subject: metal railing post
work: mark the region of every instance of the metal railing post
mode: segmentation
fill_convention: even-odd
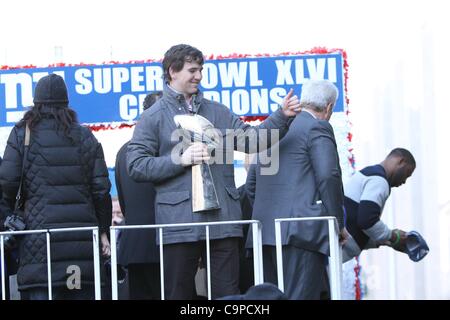
[[[208,300],[211,300],[211,278],[210,259],[210,251],[209,226],[207,225],[205,226],[206,238],[206,251],[207,263],[206,267],[207,273],[207,288]]]
[[[278,286],[280,290],[284,292],[284,283],[283,262],[282,253],[281,232],[281,225],[280,221],[275,220],[275,233],[276,249],[277,271],[277,276]]]
[[[164,265],[163,246],[163,235],[162,228],[158,228],[159,233],[160,247],[160,278],[161,296],[161,300],[165,300],[165,296],[164,275]]]
[[[253,265],[254,269],[254,284],[256,285],[260,284],[264,282],[263,269],[262,250],[261,245],[257,245],[262,243],[261,238],[262,238],[261,233],[261,228],[260,223],[256,222],[252,222],[252,229],[253,249],[253,253],[254,261]]]
[[[328,228],[330,252],[329,264],[330,276],[330,280],[331,300],[337,300],[342,299],[342,252],[339,243],[339,232],[336,218],[331,216],[325,216],[323,217],[288,218],[280,218],[274,220],[275,224],[276,253],[277,257],[277,268],[278,286],[281,291],[284,291],[283,259],[282,256],[281,229],[281,222],[292,222],[313,221],[328,220]]]
[[[6,280],[5,267],[4,262],[5,262],[4,243],[4,235],[0,235],[0,243],[1,257],[0,255],[1,261],[1,273],[2,277],[1,281],[2,289],[2,300],[6,300],[6,283],[5,285]]]
[[[112,296],[112,300],[118,300],[118,294],[117,273],[117,256],[116,235],[116,227],[111,225],[110,229],[111,251],[111,274]]]
[[[50,233],[47,229],[46,234],[46,238],[47,258],[47,266],[48,286],[48,300],[52,300],[52,285],[51,266],[51,262],[50,243]]]
[[[99,234],[98,229],[94,229],[96,230],[92,230],[93,247],[94,269],[95,292],[95,300],[101,300],[101,292],[100,271],[100,266],[99,245]]]
[[[338,234],[335,231],[332,219],[327,222],[329,226],[330,250],[330,256],[329,260],[330,272],[330,279],[332,284],[331,287],[331,300],[341,300],[341,292],[340,288],[342,288],[342,275],[341,266],[342,264],[340,255]]]
[[[263,262],[263,257],[262,238],[262,226],[261,222],[258,221],[257,226],[258,236],[258,240],[256,244],[257,248],[258,248],[259,264],[258,268],[259,270],[260,278],[260,282],[259,283],[255,283],[255,285],[260,284],[262,284],[264,281]]]

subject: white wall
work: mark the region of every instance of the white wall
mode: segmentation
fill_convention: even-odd
[[[430,244],[430,254],[420,263],[412,263],[405,257],[385,249],[364,253],[362,257],[363,272],[368,286],[367,298],[382,299],[450,299],[450,194],[448,184],[450,173],[445,166],[450,162],[449,147],[450,127],[447,123],[449,112],[447,92],[450,64],[447,57],[450,47],[448,32],[450,25],[446,18],[445,1],[434,0],[420,1],[387,0],[371,1],[301,1],[297,0],[257,1],[212,1],[202,0],[193,2],[156,0],[148,1],[129,0],[89,1],[16,0],[0,2],[0,65],[23,65],[32,64],[45,66],[58,60],[68,63],[98,63],[111,60],[123,62],[153,58],[159,60],[171,45],[182,42],[198,46],[205,54],[254,53],[275,53],[307,50],[315,46],[347,49],[349,65],[349,98],[354,137],[354,151],[358,168],[380,162],[390,149],[400,146],[410,149],[416,157],[418,164],[415,174],[402,188],[393,191],[383,216],[384,221],[401,228],[419,230]]]
[[[380,161],[383,155],[396,146],[402,146],[411,150],[416,157],[418,165],[415,173],[405,186],[392,190],[392,195],[384,214],[384,219],[392,225],[408,230],[417,230],[425,236],[431,249],[429,254],[422,262],[413,263],[404,256],[393,253],[387,249],[374,251],[363,255],[363,266],[371,265],[365,269],[370,274],[369,281],[373,286],[367,298],[429,299],[450,299],[450,251],[449,245],[450,215],[449,204],[450,196],[448,184],[449,174],[446,165],[449,161],[449,150],[447,140],[450,135],[450,130],[446,122],[449,113],[445,86],[450,68],[446,54],[450,48],[448,38],[444,34],[448,27],[437,15],[425,20],[410,21],[401,27],[401,32],[385,33],[392,41],[387,52],[379,54],[382,64],[366,68],[377,81],[358,84],[352,74],[352,86],[349,92],[355,96],[351,105],[354,112],[355,153],[357,154],[357,164],[361,167],[374,161]],[[357,69],[359,74],[364,69],[363,65],[356,65],[356,58],[352,65],[352,70]],[[384,41],[377,40],[379,46]],[[358,88],[367,84],[368,88]],[[366,80],[361,76],[361,81]]]

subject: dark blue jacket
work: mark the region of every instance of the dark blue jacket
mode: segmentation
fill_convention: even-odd
[[[135,182],[128,174],[126,166],[126,154],[128,142],[121,147],[117,155],[115,167],[115,176],[119,202],[123,214],[125,218],[125,225],[144,225],[155,224],[155,198],[156,192],[151,182]],[[142,263],[154,263],[159,262],[159,251],[156,245],[156,233],[155,229],[136,229],[132,230],[122,230],[121,234],[119,252],[119,264],[126,266],[129,264]]]

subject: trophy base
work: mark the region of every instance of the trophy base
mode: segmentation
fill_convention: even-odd
[[[216,206],[214,207],[197,208],[193,208],[193,213],[200,213],[209,211],[214,210],[220,209],[220,206]]]

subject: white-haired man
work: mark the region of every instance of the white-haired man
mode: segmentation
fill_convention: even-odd
[[[265,281],[277,284],[277,276],[274,223],[274,219],[278,218],[327,216],[331,215],[336,217],[341,231],[341,235],[345,235],[343,205],[344,197],[337,148],[333,130],[329,122],[339,91],[332,82],[325,80],[315,81],[311,80],[303,85],[301,95],[302,112],[296,116],[287,134],[279,143],[279,172],[275,175],[264,175],[260,163],[251,166],[246,185],[248,194],[253,204],[252,218],[261,221],[263,225],[262,232],[264,267],[264,277]],[[305,222],[292,222],[282,227],[283,260],[284,270],[284,289],[289,299],[319,299],[324,279],[329,250],[327,222],[307,221]],[[247,247],[253,247],[251,234],[247,240]]]

